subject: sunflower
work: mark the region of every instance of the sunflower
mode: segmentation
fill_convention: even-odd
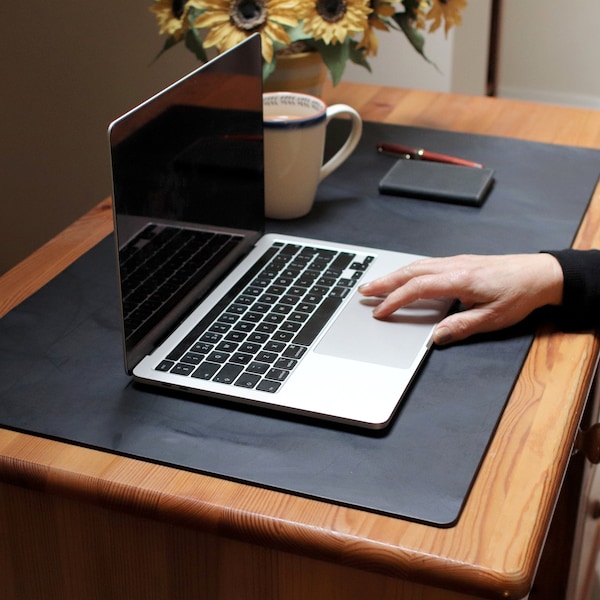
[[[368,15],[368,25],[364,32],[363,38],[358,45],[358,48],[364,48],[367,55],[377,56],[379,42],[374,30],[377,29],[381,31],[390,31],[386,21],[392,18],[395,12],[393,4],[387,0],[371,0],[370,4],[373,11]]]
[[[436,31],[444,20],[445,34],[455,25],[460,25],[462,21],[461,11],[467,6],[466,0],[433,0],[433,4],[426,17],[429,20],[433,21],[429,29],[430,33]]]
[[[362,33],[368,29],[368,16],[372,11],[368,0],[314,0],[309,3],[308,9],[300,14],[300,18],[304,23],[304,31],[316,40],[322,40],[326,44],[343,43],[348,36],[354,33]]]
[[[155,14],[159,27],[159,31],[161,35],[167,35],[177,41],[183,37],[189,26],[187,15],[189,7],[198,5],[197,0],[155,0],[154,4],[150,7],[150,11]]]
[[[299,8],[309,0],[253,0],[197,0],[197,4],[203,11],[194,22],[194,27],[211,29],[204,40],[204,47],[215,47],[221,52],[233,47],[255,32],[259,32],[261,36],[263,58],[268,63],[272,63],[274,52],[273,42],[277,42],[286,45],[291,41],[285,27],[295,27],[298,23],[297,13]]]

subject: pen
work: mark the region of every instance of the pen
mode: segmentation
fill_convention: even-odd
[[[381,153],[389,154],[395,156],[410,159],[423,160],[450,164],[469,167],[483,168],[482,164],[452,156],[429,151],[427,150],[383,142],[377,145],[377,150]]]

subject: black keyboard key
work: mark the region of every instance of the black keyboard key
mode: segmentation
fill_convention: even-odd
[[[171,370],[170,372],[175,374],[187,376],[191,374],[194,369],[194,365],[182,363],[177,363]]]
[[[254,304],[251,309],[254,312],[261,313],[265,313],[269,311],[271,307],[278,299],[277,297],[270,295],[266,295],[267,297],[271,297],[271,301],[265,300],[263,302],[263,298],[261,296],[261,301]]]
[[[226,352],[230,353],[234,351],[238,348],[238,344],[234,342],[230,341],[221,341],[216,347],[216,351]]]
[[[247,313],[242,317],[242,321],[252,323],[256,323],[263,319],[263,314],[256,312],[251,311]]]
[[[349,288],[345,287],[336,287],[331,290],[329,296],[332,297],[345,298],[350,292],[351,291]]]
[[[274,364],[274,368],[278,369],[282,369],[290,371],[291,370],[295,367],[298,361],[296,360],[285,358],[281,358]]]
[[[288,317],[288,323],[285,323],[282,327],[286,328],[287,331],[291,330],[289,327],[289,321],[293,322],[297,324],[300,323],[304,323],[309,317],[308,313],[298,312],[293,312]],[[296,331],[300,328],[298,327],[293,331]]]
[[[287,294],[281,298],[281,303],[285,304],[294,305],[298,303],[301,297],[290,294]]]
[[[286,316],[281,314],[270,313],[264,317],[264,322],[277,324],[282,322],[285,320]]]
[[[220,383],[229,384],[233,383],[243,370],[243,367],[244,366],[230,363],[223,366],[221,370],[213,377],[213,381]]]
[[[226,335],[225,338],[226,340],[234,342],[241,342],[245,339],[246,335],[246,333],[239,331],[232,331]]]
[[[265,374],[269,370],[270,366],[269,364],[252,361],[248,366],[246,370],[249,374],[250,373],[261,375]]]
[[[273,294],[279,297],[285,293],[287,288],[286,287],[278,286],[272,285],[274,286],[269,287],[267,291],[268,293]]]
[[[282,382],[286,379],[289,374],[289,371],[284,369],[272,368],[267,373],[265,376],[266,379],[274,381]]]
[[[228,312],[236,314],[242,314],[247,310],[247,306],[242,304],[237,304],[237,303],[232,305],[228,308]]]
[[[342,271],[348,267],[355,258],[355,254],[344,252],[340,252],[333,262],[332,262],[329,269],[336,269]]]
[[[198,365],[203,359],[203,355],[191,352],[188,352],[181,358],[181,362],[193,365]]]
[[[226,353],[218,351],[215,351],[208,355],[207,360],[217,363],[224,363],[229,359],[230,355]]]
[[[273,333],[272,339],[279,342],[287,342],[291,341],[294,336],[294,332],[279,331],[274,334]]]
[[[263,323],[259,323],[255,329],[256,332],[267,333],[269,334],[274,332],[277,328],[277,324],[272,323],[268,323],[262,322]]]
[[[313,342],[316,337],[322,330],[324,326],[342,303],[342,299],[338,297],[327,297],[323,302],[311,316],[294,338],[294,343],[308,346]]]
[[[223,336],[221,334],[213,332],[207,332],[201,336],[199,340],[200,342],[215,343],[216,343],[221,340]]]
[[[255,297],[248,295],[243,294],[236,299],[236,303],[239,304],[247,306],[251,305],[255,301]]]
[[[255,343],[245,342],[240,345],[239,350],[241,352],[252,354],[254,354],[260,350],[261,346],[260,344]]]
[[[256,360],[261,362],[268,363],[273,363],[278,357],[278,355],[274,353],[262,351],[256,355]]]
[[[256,389],[260,391],[268,392],[269,393],[276,393],[281,386],[281,383],[276,381],[268,380],[262,380],[258,385]]]
[[[289,313],[292,309],[293,308],[289,305],[285,304],[278,304],[273,307],[272,312],[276,314],[281,314],[285,315]]]
[[[284,351],[286,347],[286,344],[281,342],[270,341],[264,346],[264,350],[267,351],[271,352],[280,353]]]
[[[235,352],[231,357],[230,362],[237,364],[246,365],[250,363],[253,359],[253,355],[240,352]]]
[[[269,335],[265,333],[253,332],[251,333],[250,333],[247,339],[248,342],[256,343],[261,344],[265,343],[269,338]]]
[[[304,296],[303,301],[305,303],[313,304],[316,305],[320,303],[323,298],[323,294],[319,294],[319,295],[313,293],[309,293]]]
[[[248,389],[253,389],[262,377],[248,373],[242,373],[239,378],[235,382],[235,386],[242,387]]]
[[[163,372],[167,372],[173,367],[175,363],[173,361],[169,360],[162,360],[160,364],[156,366],[155,370]]]
[[[215,347],[213,346],[215,345],[204,342],[197,342],[192,346],[190,350],[194,352],[202,354],[206,354],[210,352]]]
[[[219,323],[223,323],[232,324],[238,321],[240,317],[238,314],[228,313],[223,313],[219,318]]]
[[[267,293],[262,295],[259,299],[259,303],[263,303],[269,305],[276,303],[279,299],[279,296],[273,294],[269,294]]]
[[[295,311],[296,310],[300,312],[307,313],[313,312],[313,311],[316,307],[316,305],[312,303],[306,302],[304,302],[295,307]]]
[[[336,284],[336,278],[326,277],[322,277],[318,280],[317,281],[317,285],[322,286],[329,288]]]

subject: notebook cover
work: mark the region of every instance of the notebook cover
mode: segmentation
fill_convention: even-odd
[[[379,191],[384,194],[441,201],[474,206],[481,206],[493,182],[494,169],[467,167],[415,160],[399,159],[379,182]]]

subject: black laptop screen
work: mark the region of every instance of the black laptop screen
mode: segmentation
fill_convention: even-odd
[[[262,232],[264,223],[264,190],[262,124],[262,81],[259,37],[255,36],[211,61],[114,122],[109,130],[113,180],[113,195],[127,367],[128,371],[189,308],[248,248]]]

